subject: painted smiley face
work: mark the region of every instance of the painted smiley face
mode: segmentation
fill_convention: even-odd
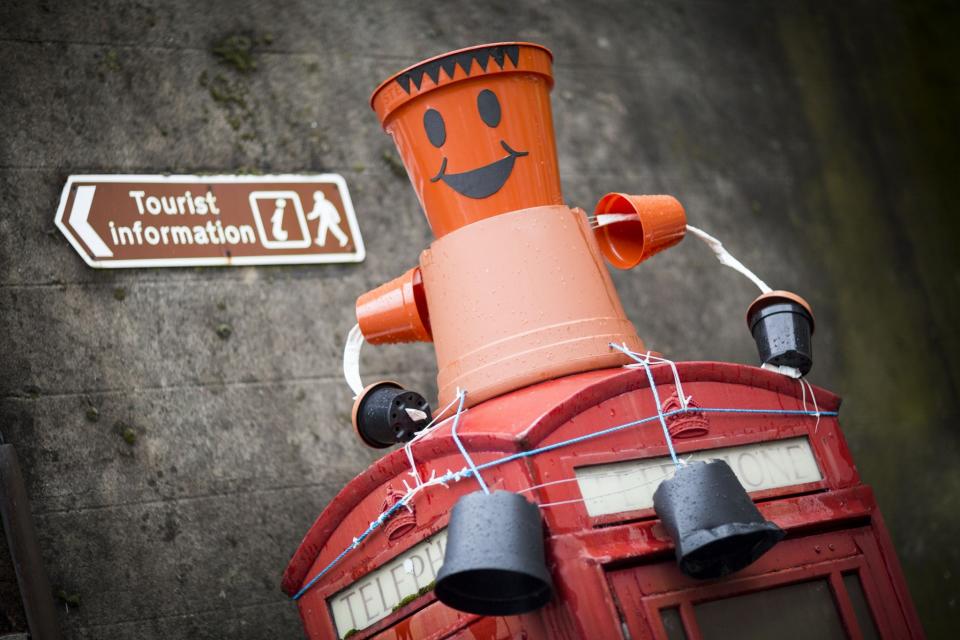
[[[450,174],[446,173],[448,158],[444,156],[438,173],[432,178],[431,182],[443,181],[446,185],[465,197],[476,199],[483,199],[497,192],[511,175],[516,158],[528,155],[528,151],[516,151],[510,147],[506,141],[501,139],[500,144],[508,155],[484,166],[465,172]],[[477,95],[477,108],[480,116],[485,125],[494,129],[500,124],[502,113],[499,101],[495,93],[488,89],[484,89]],[[442,148],[446,140],[446,127],[442,116],[439,111],[431,108],[424,113],[423,126],[430,143],[437,148]]]

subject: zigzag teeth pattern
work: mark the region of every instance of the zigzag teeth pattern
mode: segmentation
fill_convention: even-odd
[[[443,69],[447,76],[452,78],[457,64],[456,58],[452,57],[448,57],[450,58],[445,58],[439,61],[439,67]]]
[[[464,73],[469,76],[472,70],[472,64],[475,60],[482,70],[486,71],[491,58],[502,70],[507,59],[511,61],[514,67],[518,67],[519,57],[519,45],[509,45],[500,47],[490,47],[451,55],[420,65],[396,78],[397,83],[407,94],[411,93],[411,84],[419,91],[425,74],[435,83],[439,82],[441,69],[451,80],[457,66],[463,69]]]
[[[490,56],[490,50],[484,49],[479,51],[475,52],[475,58],[481,67],[483,71],[486,71],[488,63]],[[465,70],[469,73],[469,67]]]

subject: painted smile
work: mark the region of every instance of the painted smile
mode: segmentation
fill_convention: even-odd
[[[512,149],[505,141],[501,141],[502,146],[509,155],[488,165],[470,171],[454,174],[446,174],[447,158],[444,156],[439,172],[429,181],[434,182],[441,180],[460,194],[470,198],[477,199],[485,198],[497,192],[503,185],[511,173],[516,158],[528,155],[527,151],[518,152]]]

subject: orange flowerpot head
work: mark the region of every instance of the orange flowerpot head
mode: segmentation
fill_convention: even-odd
[[[500,43],[466,48],[423,61],[391,77],[377,88],[370,101],[385,130],[392,136],[435,236],[439,237],[475,221],[519,209],[562,203],[549,94],[552,84],[552,55],[544,46],[527,43]]]

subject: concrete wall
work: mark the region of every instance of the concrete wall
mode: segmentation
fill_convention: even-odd
[[[412,191],[365,100],[385,76],[426,56],[470,44],[518,38],[547,44],[556,55],[554,106],[566,199],[589,208],[607,190],[674,194],[685,203],[691,222],[713,232],[769,282],[807,295],[817,313],[815,381],[846,396],[842,421],[863,476],[875,487],[931,637],[959,625],[960,437],[955,426],[960,413],[958,221],[946,196],[958,173],[957,10],[897,3],[635,2],[549,4],[491,0],[479,3],[213,2],[104,0],[99,2],[11,2],[0,5],[0,428],[22,457],[44,553],[68,639],[299,638],[298,615],[278,589],[280,572],[309,524],[340,487],[376,456],[358,444],[349,427],[350,394],[339,373],[340,351],[356,295],[406,270],[431,238]],[[369,252],[365,263],[353,266],[97,271],[87,268],[52,224],[59,192],[68,174],[88,172],[306,172],[341,172],[349,183]],[[717,265],[704,248],[690,240],[639,269],[615,276],[626,307],[649,345],[676,358],[756,361],[742,314],[755,293],[747,282]],[[368,378],[390,376],[433,393],[434,364],[429,346],[367,349],[363,365]],[[7,566],[3,600],[12,628],[18,625]],[[226,340],[215,329],[223,323],[233,328]]]

